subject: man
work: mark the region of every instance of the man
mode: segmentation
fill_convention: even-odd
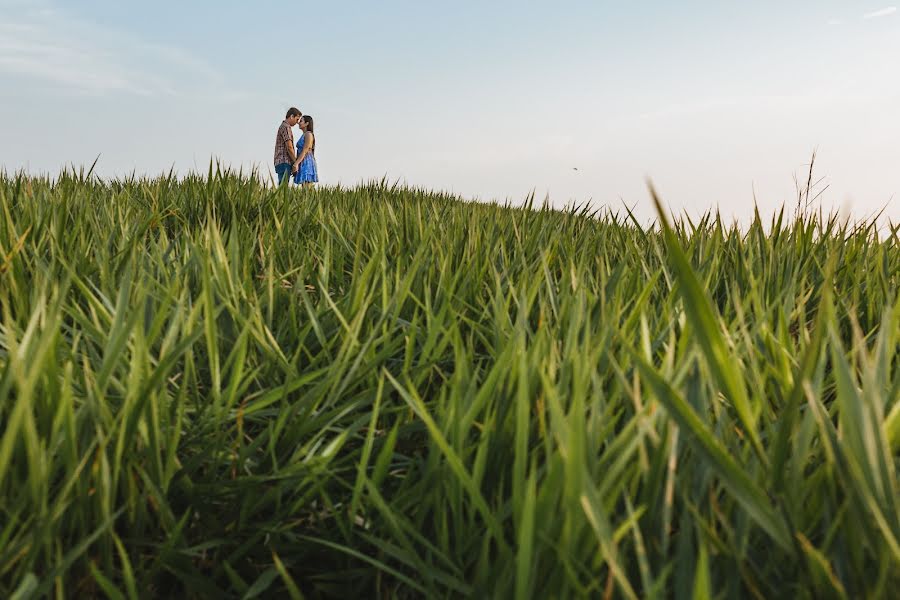
[[[276,136],[274,155],[275,170],[278,177],[278,183],[281,184],[283,179],[290,174],[296,173],[297,169],[292,126],[296,126],[302,115],[301,111],[295,107],[291,107],[287,112],[284,120],[278,129]]]

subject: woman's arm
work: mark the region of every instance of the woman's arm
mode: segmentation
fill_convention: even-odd
[[[302,149],[300,153],[297,158],[297,164],[299,165],[305,159],[307,155],[310,151],[313,143],[314,135],[310,133],[306,133],[304,136],[304,144]]]

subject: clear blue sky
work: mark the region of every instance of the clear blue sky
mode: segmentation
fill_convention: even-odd
[[[695,214],[717,205],[726,214],[744,218],[752,211],[754,192],[763,211],[793,201],[793,174],[801,174],[816,147],[827,207],[845,207],[860,217],[887,205],[887,215],[900,219],[900,147],[900,13],[891,1],[703,2],[483,2],[427,3],[418,1],[282,3],[78,0],[0,0],[0,167],[55,173],[63,164],[89,164],[101,153],[98,170],[105,175],[205,169],[212,155],[229,164],[270,168],[275,130],[291,104],[316,117],[318,161],[323,182],[348,184],[381,176],[479,198],[519,201],[531,190],[561,206],[571,201],[634,206],[643,218],[653,215],[644,182],[650,176],[668,204]]]

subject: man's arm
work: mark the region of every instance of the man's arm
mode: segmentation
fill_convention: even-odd
[[[294,148],[289,138],[284,140],[284,143],[287,150],[288,156],[290,157],[292,165],[296,160],[296,156]]]
[[[296,162],[296,156],[295,152],[289,132],[289,130],[285,128],[281,128],[279,131],[279,135],[281,142],[284,146],[286,150],[288,156],[292,165]]]

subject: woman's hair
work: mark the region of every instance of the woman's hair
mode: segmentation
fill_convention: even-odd
[[[307,131],[314,134],[314,121],[312,116],[308,115],[304,115],[300,118],[307,126]],[[313,143],[312,150],[314,153],[316,143],[315,134],[313,138]]]

